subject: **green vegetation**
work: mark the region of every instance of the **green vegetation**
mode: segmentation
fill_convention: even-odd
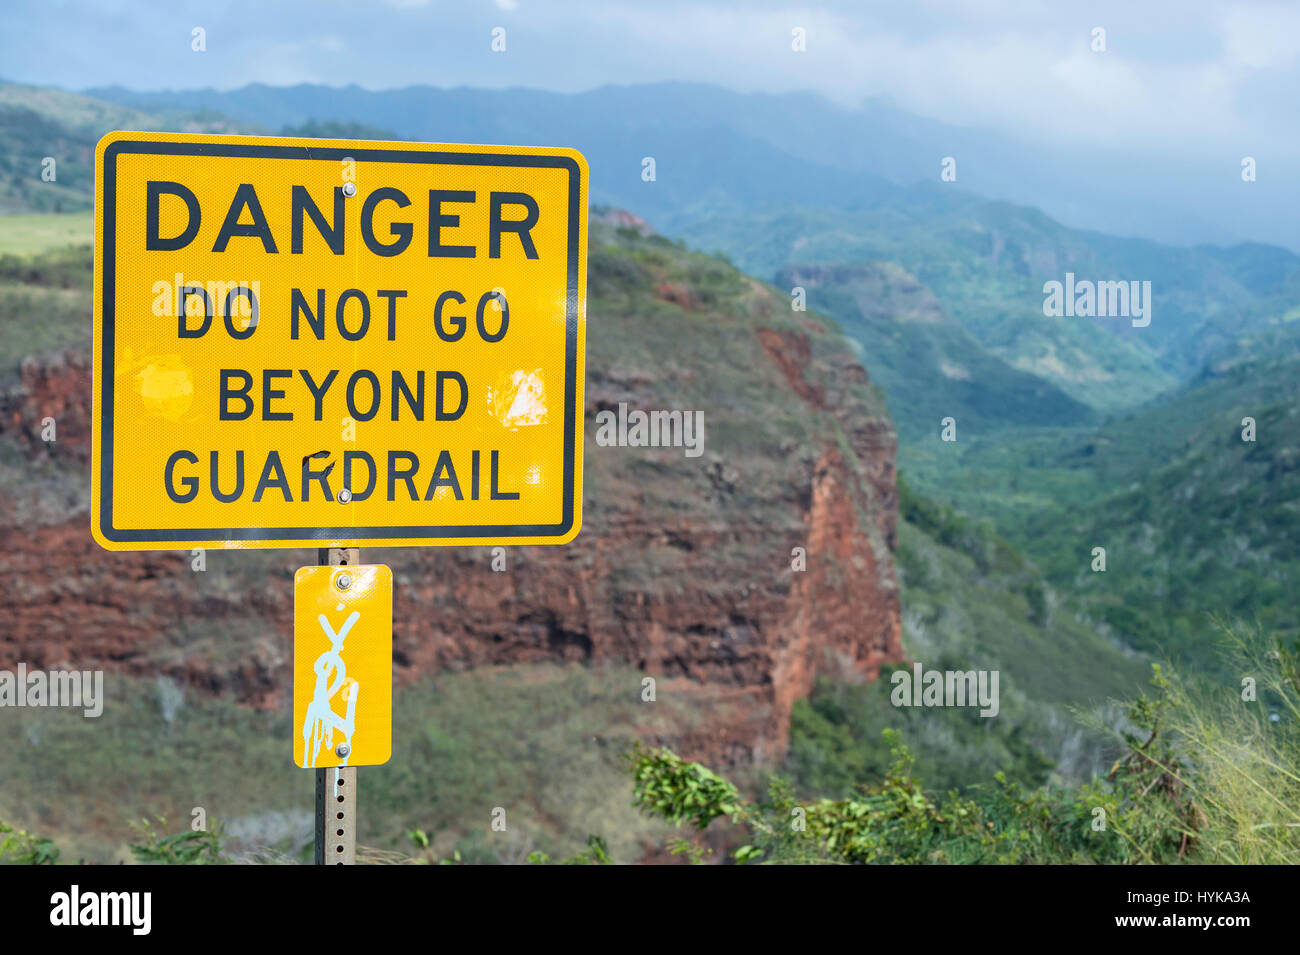
[[[1111,420],[1096,429],[1022,429],[989,435],[967,433],[959,443],[924,442],[903,453],[909,477],[931,494],[943,492],[956,508],[990,522],[1040,569],[1053,588],[1072,597],[1086,617],[1129,646],[1202,668],[1217,665],[1201,635],[1211,613],[1262,624],[1278,635],[1300,629],[1300,607],[1294,598],[1300,586],[1300,448],[1296,428],[1300,365],[1295,336],[1272,335],[1256,354],[1239,346],[1195,383],[1157,404]],[[1106,548],[1106,572],[1094,571],[1094,547]],[[1254,419],[1255,441],[1243,440],[1245,418]]]
[[[889,397],[890,410],[905,439],[917,440],[923,435],[937,432],[942,418],[956,416],[962,431],[1003,427],[1011,421],[1027,424],[1086,424],[1096,417],[1090,402],[1068,393],[1060,384],[1014,364],[1006,357],[994,353],[947,313],[932,291],[899,266],[887,262],[867,261],[844,266],[791,267],[780,270],[775,281],[784,290],[806,287],[810,305],[835,317],[859,348],[858,354],[874,380]]]
[[[1240,631],[1225,626],[1220,644],[1221,671],[1232,676],[1226,685],[1204,681],[1170,680],[1170,731],[1181,751],[1192,755],[1189,789],[1205,818],[1198,838],[1198,858],[1218,864],[1298,864],[1300,856],[1300,640],[1278,640],[1272,645],[1256,631]]]
[[[647,818],[702,832],[722,819],[731,858],[738,863],[969,864],[1300,863],[1300,641],[1270,646],[1261,634],[1225,630],[1221,643],[1226,668],[1243,677],[1239,685],[1180,679],[1154,664],[1150,691],[1126,706],[1125,719],[1114,733],[1119,752],[1107,771],[1075,785],[1027,785],[998,770],[981,785],[944,792],[924,785],[915,758],[898,729],[882,731],[890,760],[876,780],[843,785],[842,794],[807,798],[785,776],[771,776],[762,799],[749,798],[738,785],[698,763],[686,762],[669,749],[633,742],[621,749],[621,772],[630,778],[631,803]],[[441,851],[424,828],[406,830],[406,841],[417,853],[359,847],[363,862],[460,864],[491,860],[552,864],[552,854],[541,847],[520,851],[508,834],[485,832],[480,840]],[[215,864],[231,861],[220,828],[166,836],[146,818],[134,826],[144,841],[129,846],[135,861],[168,864]],[[51,840],[0,824],[0,862],[57,862],[60,853]],[[558,864],[606,864],[631,857],[631,847],[613,848],[601,835],[588,835],[582,846]],[[675,835],[664,842],[672,853],[700,863],[712,849]],[[610,786],[623,799],[629,794],[626,780]],[[488,854],[489,843],[506,844]]]
[[[601,837],[596,835],[590,835],[587,841],[587,849],[575,855],[553,864],[568,865],[606,865],[612,862],[605,840]],[[534,852],[529,854],[527,861],[531,864],[552,864],[552,859],[544,852]]]
[[[786,210],[718,216],[688,234],[702,244],[724,248],[751,272],[777,275],[781,287],[806,286],[810,305],[828,311],[862,345],[861,358],[886,393],[901,434],[900,463],[920,494],[992,524],[1089,628],[1113,641],[1197,667],[1214,664],[1200,635],[1211,612],[1262,622],[1278,634],[1300,626],[1297,499],[1300,452],[1293,437],[1300,352],[1300,260],[1283,250],[1257,246],[1184,250],[1068,229],[1035,211],[925,187],[906,197],[839,211]],[[1152,326],[1133,330],[1124,321],[1044,318],[1041,283],[1069,270],[1081,276],[1151,280],[1154,297]],[[904,530],[898,559],[917,589],[926,570]],[[957,442],[939,441],[940,419],[956,419]],[[1107,548],[1107,573],[1092,572],[1092,548]],[[1245,416],[1257,421],[1257,442],[1240,440]]]
[[[865,686],[822,684],[795,708],[788,771],[807,792],[836,791],[845,781],[862,782],[878,777],[891,760],[880,740],[880,728],[892,727],[905,734],[923,776],[941,790],[966,787],[985,780],[998,768],[1027,785],[1036,785],[1048,776],[1075,783],[1097,772],[1114,754],[1106,735],[1068,718],[1067,706],[1100,715],[1107,713],[1110,699],[1131,697],[1141,687],[1146,665],[1139,656],[1105,637],[1069,596],[1060,592],[984,519],[975,519],[918,492],[902,474],[898,480],[900,521],[895,559],[902,590],[904,651],[930,669],[999,670],[1001,706],[997,719],[987,721],[960,710],[894,707],[889,700],[888,668],[877,683]]]
[[[360,843],[372,849],[377,860],[407,860],[411,842],[401,834],[423,829],[437,860],[457,853],[469,863],[523,862],[535,851],[560,860],[591,851],[586,839],[593,831],[607,836],[609,853],[623,861],[634,860],[667,831],[629,808],[619,755],[644,731],[670,738],[695,726],[704,714],[667,694],[652,710],[640,701],[641,673],[630,668],[523,665],[444,675],[425,684],[395,689],[393,738],[401,744],[388,764],[360,771]],[[0,818],[47,836],[0,833],[8,861],[29,861],[42,845],[62,848],[63,857],[97,863],[207,861],[232,861],[309,862],[314,790],[311,772],[292,766],[288,709],[260,711],[199,693],[178,694],[152,679],[107,676],[103,716],[90,720],[71,710],[9,710],[11,743],[0,756]],[[196,805],[223,821],[205,834],[187,828]],[[508,832],[491,832],[492,809],[507,809]],[[138,819],[185,820],[178,833],[159,820],[142,828]]]
[[[864,362],[874,378],[889,382],[890,406],[906,439],[920,438],[937,428],[937,421],[915,412],[930,407],[935,388],[957,400],[945,413],[1009,425],[1041,423],[1044,417],[1025,407],[1024,394],[1034,386],[1010,369],[1038,377],[1042,398],[1067,413],[1056,389],[1083,406],[1104,413],[1124,411],[1157,396],[1197,373],[1211,354],[1243,335],[1257,334],[1293,309],[1300,289],[1300,258],[1284,250],[1262,247],[1181,249],[1072,229],[1031,208],[990,201],[946,187],[923,185],[882,200],[840,209],[783,208],[741,212],[726,210],[700,219],[685,230],[685,238],[698,247],[723,249],[743,270],[765,277],[777,276],[784,289],[804,283],[810,307],[828,312],[863,342]],[[1043,316],[1043,282],[1063,279],[1067,269],[1082,279],[1150,280],[1154,298],[1151,326],[1132,329],[1127,320],[1050,318]],[[905,302],[904,308],[881,308],[881,298]],[[1065,412],[1054,423],[1072,423]]]
[[[92,336],[92,254],[90,246],[74,246],[47,250],[30,255],[0,255],[0,382],[11,381],[17,374],[22,360],[28,356],[72,348],[89,355]],[[0,217],[0,237],[9,234],[4,224],[7,220]]]
[[[1294,440],[1300,355],[1300,259],[1285,250],[1261,246],[1183,250],[1069,229],[1036,211],[927,186],[908,194],[841,210],[782,209],[722,214],[687,231],[692,241],[724,249],[749,271],[775,276],[782,289],[804,286],[810,306],[827,311],[861,346],[860,358],[886,393],[900,432],[900,465],[918,494],[984,522],[1019,553],[1050,594],[1099,639],[1199,668],[1217,665],[1202,635],[1211,612],[1262,623],[1277,635],[1300,627],[1297,497],[1300,493],[1300,448]],[[1140,279],[1153,284],[1152,325],[1133,329],[1125,319],[1053,319],[1042,315],[1042,282],[1062,278],[1067,269],[1082,278]],[[905,608],[915,616],[927,566],[905,524],[897,560],[912,581]],[[957,441],[940,441],[940,421],[950,415],[956,421]],[[1052,657],[1048,644],[1001,658]],[[1094,547],[1106,547],[1106,573],[1092,570]],[[1257,441],[1242,442],[1243,417],[1256,421]],[[989,602],[967,587],[962,607]],[[1075,678],[1076,670],[1058,657],[1050,668]]]
[[[38,836],[0,821],[0,864],[35,865],[57,863],[61,852],[50,839]]]
[[[784,768],[801,792],[822,795],[843,792],[886,776],[894,760],[881,732],[884,727],[913,742],[917,773],[937,791],[965,790],[1001,772],[1011,781],[1035,789],[1047,782],[1056,762],[1042,751],[1054,742],[1047,727],[1035,724],[1036,713],[1032,708],[1003,702],[1003,711],[992,721],[980,717],[976,709],[894,707],[890,701],[890,677],[895,669],[910,671],[908,666],[886,668],[875,683],[859,686],[821,682],[810,698],[796,702],[792,718],[791,744]],[[933,664],[936,668],[957,669],[954,661],[942,659]]]
[[[1300,858],[1300,663],[1299,646],[1260,653],[1262,641],[1226,633],[1234,665],[1254,672],[1262,695],[1240,700],[1235,688],[1185,682],[1153,666],[1152,691],[1127,707],[1127,726],[1117,734],[1124,748],[1107,773],[1076,786],[1027,789],[999,771],[989,783],[963,794],[952,790],[941,796],[923,786],[912,755],[896,729],[883,732],[894,761],[878,783],[859,785],[852,795],[801,802],[788,780],[773,776],[764,799],[748,800],[735,785],[698,763],[686,763],[668,749],[635,748],[628,756],[636,806],[652,817],[702,830],[727,817],[747,841],[732,852],[736,862],[795,863],[1099,863],[1103,864],[1238,863],[1295,864]]]
[[[1086,418],[1089,409],[1103,411],[1127,407],[1157,395],[1177,380],[1143,338],[1112,332],[1117,320],[1045,319],[1041,286],[1047,278],[1062,279],[1067,266],[1081,276],[1154,278],[1159,281],[1177,262],[1170,249],[1155,258],[1163,273],[1140,272],[1102,236],[1073,231],[1032,210],[919,188],[902,196],[860,208],[837,210],[789,209],[717,216],[685,230],[687,240],[704,248],[722,248],[747,272],[777,279],[786,291],[797,283],[807,287],[809,306],[829,313],[864,345],[863,361],[873,377],[888,383],[891,409],[905,438],[917,437],[939,426],[932,414],[936,389],[949,397],[944,413],[1003,424],[1045,421],[1053,413],[1062,424]],[[902,302],[903,308],[882,307],[881,299]]]
[[[63,214],[15,215],[0,217],[0,256],[30,256],[87,243],[92,235],[93,223],[89,212],[72,212]]]
[[[60,90],[0,82],[0,216],[29,213],[81,213],[92,208],[94,152],[103,134],[115,129],[158,130],[168,129],[183,132],[257,132],[256,127],[237,123],[210,113],[169,110],[145,112]],[[0,238],[0,253],[14,251],[7,240]],[[52,168],[45,160],[55,160]]]
[[[635,497],[648,512],[679,517],[699,494],[717,493],[770,539],[803,526],[784,495],[792,451],[828,434],[827,418],[803,402],[771,402],[786,385],[755,343],[755,327],[807,333],[811,324],[814,364],[851,337],[876,386],[855,397],[860,415],[884,414],[884,390],[901,433],[898,548],[906,653],[931,668],[1001,672],[1001,714],[990,721],[960,710],[893,707],[888,669],[870,686],[822,684],[794,710],[785,782],[754,803],[727,781],[657,755],[644,782],[654,817],[695,820],[721,806],[752,834],[738,860],[935,861],[1294,861],[1295,821],[1270,800],[1296,806],[1291,674],[1253,709],[1223,704],[1224,687],[1267,668],[1218,657],[1204,636],[1209,615],[1255,622],[1272,641],[1300,630],[1300,447],[1295,440],[1300,374],[1300,265],[1291,253],[1262,247],[1179,249],[1067,229],[1036,211],[926,186],[855,208],[736,210],[698,216],[687,237],[776,282],[775,290],[680,242],[593,220],[589,269],[589,355],[591,395],[634,395],[647,405],[705,408],[709,415],[709,481],[685,494],[661,455],[615,469],[594,455],[585,474],[593,498]],[[635,860],[658,830],[623,806],[616,758],[644,719],[622,703],[632,672],[515,668],[401,689],[395,714],[414,751],[366,776],[374,816],[362,815],[374,860],[451,862]],[[67,854],[98,861],[213,861],[259,853],[302,859],[302,835],[286,822],[310,811],[301,774],[283,764],[286,717],[204,697],[163,720],[148,682],[126,679],[93,741],[80,719],[24,720],[0,766],[7,778],[0,818],[61,786],[61,806],[21,823],[51,832]],[[142,113],[70,94],[0,83],[0,212],[22,213],[0,218],[0,374],[8,386],[25,356],[91,346],[90,167],[94,144],[108,127],[237,130],[222,117]],[[1156,293],[1152,325],[1043,317],[1041,283],[1071,270],[1080,277],[1150,280]],[[253,616],[179,623],[152,663],[201,656],[225,678],[264,640],[264,622]],[[25,517],[34,522],[85,504],[84,476],[66,461],[31,461],[10,442],[0,442],[0,477],[47,490]],[[159,810],[182,817],[194,803],[217,806],[233,826],[224,837],[149,833],[133,844],[121,841],[121,818]],[[239,569],[211,554],[214,573],[197,585],[229,603],[284,569],[268,554],[241,554]],[[1155,735],[1147,746],[1111,731],[1125,718],[1108,699],[1132,698],[1152,657],[1212,682],[1166,680],[1130,721]],[[615,571],[646,594],[671,587],[682,556],[668,544]],[[23,830],[0,829],[0,858],[53,862],[60,850]],[[283,132],[323,137],[400,138],[363,124],[312,121]],[[487,832],[483,800],[512,808],[509,841]],[[208,753],[234,753],[261,789],[251,793]],[[719,540],[719,560],[747,561],[753,541],[738,533]],[[779,821],[804,798],[808,836],[791,843]],[[679,839],[669,850],[699,862],[709,849]],[[792,313],[787,295],[803,285],[811,312]],[[1107,810],[1109,841],[1090,829],[1095,808]],[[940,419],[956,418],[958,442],[938,440]],[[45,155],[57,159],[57,181],[40,178]],[[1093,571],[1093,547],[1106,547],[1106,573]],[[1241,441],[1242,418],[1254,418],[1257,440]],[[99,785],[115,785],[115,809],[103,805]],[[723,462],[744,473],[731,487]],[[178,782],[175,766],[200,767]]]
[[[1300,337],[1300,257],[1263,245],[1183,250],[1070,229],[1033,210],[922,185],[908,194],[839,210],[787,209],[723,213],[687,230],[693,242],[724,249],[752,273],[776,276],[782,289],[804,286],[810,306],[830,313],[861,346],[860,358],[886,393],[900,433],[900,465],[918,494],[968,516],[1014,547],[1054,601],[1091,633],[1089,643],[1112,643],[1199,668],[1217,665],[1202,635],[1210,612],[1262,623],[1278,635],[1300,627],[1297,497],[1300,449],[1294,440]],[[1150,280],[1154,296],[1151,326],[1133,329],[1125,319],[1055,319],[1042,315],[1042,283],[1068,270],[1083,278]],[[903,524],[898,561],[905,573],[905,609],[914,617],[923,600],[933,549]],[[1042,646],[1002,644],[1004,661],[1043,658],[1057,674],[1082,675],[1051,648],[1065,643],[1049,636]],[[1006,600],[964,588],[962,609]],[[940,441],[940,421],[955,418],[957,441]],[[1256,420],[1257,441],[1241,441],[1242,418]],[[1107,550],[1106,573],[1092,570],[1094,547]],[[1085,671],[1099,657],[1081,653]],[[1027,589],[1030,607],[1042,606]]]
[[[155,822],[146,818],[132,825],[144,842],[131,844],[130,849],[135,861],[144,864],[179,865],[201,865],[220,864],[230,861],[221,854],[220,844],[222,832],[220,826],[215,824],[209,829],[190,830],[171,835],[163,835],[158,827],[166,827],[166,820],[160,817]]]

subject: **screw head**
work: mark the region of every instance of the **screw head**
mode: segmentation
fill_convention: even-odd
[[[352,498],[350,490],[346,488],[342,488],[338,493],[338,499],[340,503],[348,503]]]
[[[341,573],[336,579],[336,586],[341,590],[345,590],[349,589],[353,582],[349,573]]]
[[[345,742],[341,742],[336,748],[335,752],[340,758],[344,758],[348,756],[350,752],[350,746]]]
[[[349,198],[355,196],[357,188],[354,182],[347,182],[343,184],[342,189],[344,195]]]

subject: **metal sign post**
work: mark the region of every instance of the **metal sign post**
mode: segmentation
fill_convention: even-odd
[[[358,818],[357,807],[357,766],[317,768],[316,773],[315,865],[344,865],[355,864],[356,832]],[[360,563],[360,548],[321,548],[318,553],[318,564],[332,566],[354,566]]]

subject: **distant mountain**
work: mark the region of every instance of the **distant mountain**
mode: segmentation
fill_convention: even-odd
[[[1084,424],[1095,420],[1093,409],[1042,377],[1017,369],[982,346],[975,336],[950,316],[930,289],[901,267],[889,262],[872,261],[859,264],[790,266],[777,271],[774,283],[783,289],[802,288],[815,307],[837,317],[845,331],[858,345],[859,355],[885,393],[902,434],[913,436],[933,432],[945,416],[960,417],[961,427],[998,427],[1009,421],[1041,425]]]
[[[819,192],[859,197],[883,183],[938,182],[942,158],[955,157],[959,187],[981,195],[1036,206],[1071,226],[1180,244],[1267,241],[1300,250],[1300,167],[1294,161],[1260,156],[1258,181],[1243,183],[1239,163],[1253,148],[1249,143],[1223,143],[1222,158],[1209,161],[1021,141],[994,132],[937,123],[875,99],[850,110],[811,93],[742,94],[702,84],[665,83],[606,87],[575,95],[526,89],[486,90],[417,86],[381,91],[313,85],[274,87],[256,84],[229,91],[134,92],[116,86],[89,90],[88,95],[140,109],[212,110],[271,130],[316,119],[365,122],[428,141],[529,143],[577,146],[589,155],[597,198],[640,212],[671,233],[677,224],[670,218],[691,203],[662,202],[640,190],[640,162],[648,154],[658,160],[660,192],[689,185],[689,168],[694,162],[710,170],[709,183],[718,183],[717,169],[745,181],[725,186],[748,204],[766,193],[800,204]],[[808,173],[762,183],[758,174],[772,161],[772,150],[801,163]]]
[[[745,97],[702,86],[669,84],[645,87],[607,87],[587,94],[569,95],[522,89],[502,91],[416,87],[374,92],[354,86],[339,89],[312,85],[287,87],[249,86],[238,90],[137,93],[113,87],[89,91],[89,95],[145,110],[214,111],[274,132],[318,120],[383,127],[411,140],[573,146],[583,151],[591,165],[591,200],[633,210],[670,234],[680,223],[724,211],[737,212],[762,204],[834,205],[845,196],[883,196],[895,188],[886,177],[797,154],[757,120],[771,104],[752,103]],[[654,179],[642,178],[647,157],[654,160]],[[781,102],[782,111],[797,113],[794,103]]]
[[[951,378],[966,379],[997,403],[950,401],[948,414],[985,422],[1067,425],[1080,419],[1067,408],[1046,403],[1027,413],[1015,394],[1038,401],[994,364],[1038,377],[1082,405],[1102,413],[1138,406],[1196,376],[1210,355],[1242,337],[1268,329],[1300,302],[1300,257],[1278,247],[1260,246],[1180,248],[1067,228],[1036,209],[985,200],[934,183],[839,209],[791,207],[704,218],[683,227],[682,234],[694,246],[721,250],[745,270],[793,289],[798,276],[821,276],[808,290],[808,306],[826,310],[855,334],[881,330],[880,320],[867,321],[877,303],[853,291],[851,277],[862,262],[895,262],[933,293],[936,306],[967,333],[967,342],[951,336],[945,352],[949,373],[904,359],[880,339],[861,338],[867,367],[881,382],[900,375],[888,392],[905,439],[915,418],[908,408],[925,409],[924,433],[936,433],[935,397],[953,393]],[[1135,328],[1136,316],[1116,318],[1045,316],[1045,282],[1064,282],[1068,272],[1078,280],[1151,283],[1150,324]],[[922,345],[915,332],[933,338],[940,326],[911,324],[905,344],[912,354]]]
[[[630,209],[698,248],[721,252],[751,274],[783,285],[794,270],[820,275],[809,304],[835,316],[863,346],[863,360],[874,376],[889,383],[889,399],[905,439],[934,431],[938,410],[979,426],[1081,422],[1143,403],[1195,375],[1208,354],[1274,321],[1300,291],[1300,257],[1277,246],[1178,247],[1069,228],[1036,208],[978,197],[966,190],[983,181],[996,194],[996,182],[960,173],[958,183],[899,184],[902,180],[938,177],[920,171],[920,157],[952,137],[994,151],[996,138],[948,129],[876,103],[851,112],[812,95],[743,95],[697,84],[606,87],[582,94],[413,87],[383,92],[309,85],[149,93],[110,88],[94,91],[111,103],[55,91],[0,85],[0,103],[30,110],[14,121],[35,131],[14,141],[50,143],[70,135],[68,184],[89,194],[89,180],[75,153],[87,156],[96,123],[195,128],[209,126],[299,134],[576,145],[587,153],[592,169],[591,200]],[[927,346],[910,337],[901,351],[889,345],[880,308],[869,321],[858,306],[863,296],[824,277],[845,275],[871,262],[895,262],[932,293],[946,323],[926,327]],[[1153,323],[1136,329],[1126,320],[1043,316],[1043,283],[1064,280],[1068,272],[1082,280],[1151,282]],[[0,151],[25,177],[9,174],[0,189],[32,196],[38,156]],[[54,190],[36,190],[48,209]],[[1008,161],[1023,154],[1002,143]],[[1076,194],[1057,181],[1053,194]],[[961,171],[972,154],[959,150]]]
[[[94,148],[105,132],[116,128],[200,132],[243,132],[249,128],[210,113],[166,109],[142,110],[55,89],[0,82],[0,215],[28,212],[76,212],[92,208]]]

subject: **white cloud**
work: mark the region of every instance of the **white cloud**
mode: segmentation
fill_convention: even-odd
[[[1225,38],[1224,47],[1230,59],[1253,69],[1293,69],[1297,58],[1297,44],[1300,40],[1300,9],[1292,5],[1268,4],[1261,8],[1233,9],[1228,11],[1224,25]]]
[[[782,0],[555,0],[433,4],[428,0],[389,0],[362,8],[352,0],[286,0],[259,5],[258,30],[248,31],[241,12],[202,0],[126,3],[117,0],[68,0],[55,11],[45,0],[0,0],[21,30],[0,31],[0,59],[8,79],[80,87],[117,83],[141,89],[210,85],[229,89],[252,81],[354,83],[373,89],[422,83],[578,91],[602,85],[678,80],[713,83],[734,89],[773,92],[813,90],[849,106],[877,96],[929,118],[960,125],[987,126],[1029,138],[1151,151],[1174,148],[1211,155],[1249,140],[1251,150],[1300,155],[1300,84],[1296,80],[1300,6],[1245,0],[1087,0],[925,0],[888,4],[843,0],[801,3]],[[511,10],[511,55],[491,56],[483,38],[503,9]],[[197,62],[188,49],[189,30],[199,9],[209,20],[209,46],[222,54]],[[1107,29],[1107,53],[1090,52],[1091,29]],[[302,22],[320,24],[332,34],[309,41],[301,35]],[[807,52],[790,50],[793,27],[806,29]]]
[[[1104,2],[1073,7],[1053,2],[1014,3],[1002,0],[973,7],[955,0],[921,0],[915,5],[806,7],[769,3],[743,8],[730,5],[662,4],[652,8],[603,2],[585,12],[599,29],[626,38],[616,46],[618,64],[605,60],[613,82],[629,83],[668,78],[691,78],[738,88],[773,92],[810,88],[849,106],[880,96],[902,107],[954,125],[993,126],[1031,139],[1143,149],[1217,150],[1225,140],[1248,136],[1255,145],[1300,153],[1295,130],[1283,116],[1248,131],[1242,106],[1246,85],[1261,78],[1291,89],[1277,98],[1295,107],[1300,98],[1294,76],[1300,9],[1267,4],[1208,4],[1199,7],[1163,0],[1142,3]],[[790,30],[798,25],[807,31],[807,53],[790,51]],[[1107,29],[1107,52],[1091,52],[1091,30],[1098,25]],[[660,57],[630,55],[633,37],[648,50],[665,51]]]

